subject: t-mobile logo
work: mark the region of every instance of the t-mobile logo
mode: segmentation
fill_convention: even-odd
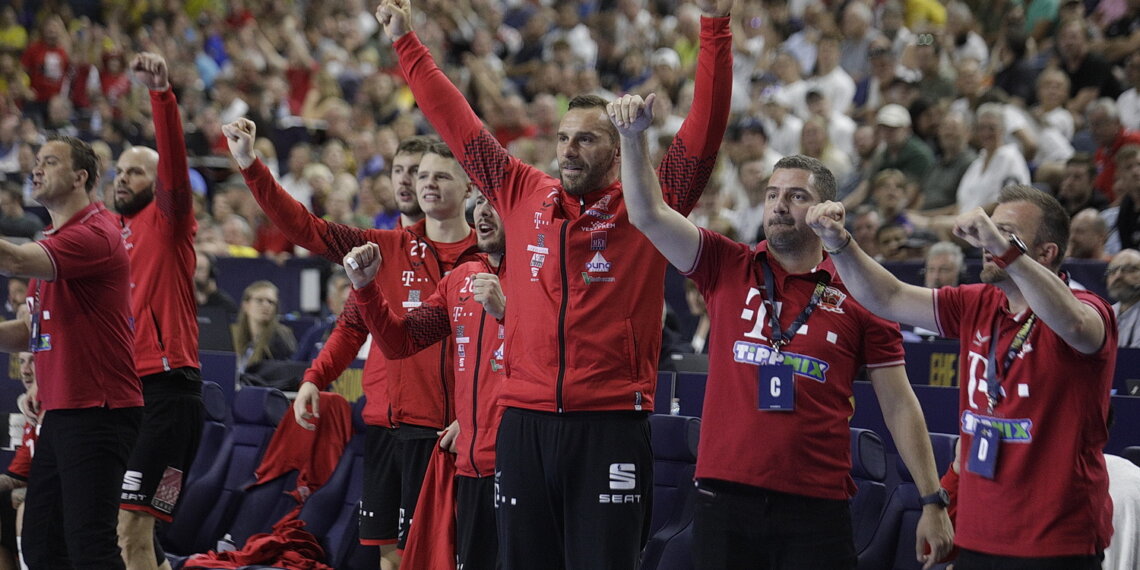
[[[631,463],[615,463],[609,465],[609,488],[612,490],[632,490],[636,488],[637,477],[635,464]]]

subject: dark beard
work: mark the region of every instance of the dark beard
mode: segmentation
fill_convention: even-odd
[[[133,216],[139,212],[153,201],[154,197],[153,187],[137,193],[128,200],[121,200],[117,198],[114,201],[115,210],[120,214],[128,217]]]
[[[993,264],[988,266],[984,266],[980,274],[980,279],[982,283],[993,284],[999,283],[1009,279],[1009,273]]]

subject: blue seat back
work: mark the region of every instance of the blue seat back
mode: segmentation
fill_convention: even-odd
[[[375,568],[378,564],[378,549],[374,546],[361,546],[358,539],[358,511],[363,479],[365,425],[362,414],[366,399],[362,396],[353,405],[353,422],[354,432],[331,478],[308,499],[300,514],[300,518],[306,523],[306,529],[317,537],[326,554],[326,563],[335,568]],[[374,558],[369,563],[361,559],[370,556]]]
[[[650,422],[654,460],[654,477],[652,515],[649,540],[642,554],[642,569],[652,570],[665,561],[664,553],[678,536],[690,532],[695,509],[694,473],[700,434],[700,419],[695,417],[655,414],[650,416]],[[691,557],[686,557],[687,567],[691,567]]]
[[[246,387],[235,394],[233,413],[234,423],[222,444],[217,457],[210,469],[183,491],[182,504],[177,517],[166,527],[162,539],[163,548],[174,554],[188,554],[202,552],[213,548],[229,526],[238,506],[242,490],[254,481],[254,473],[278,423],[289,408],[289,403],[283,393],[273,388]]]
[[[199,446],[194,459],[186,475],[184,486],[189,487],[199,478],[210,469],[219,455],[229,429],[227,423],[229,412],[224,393],[222,389],[217,383],[205,380],[202,384],[202,395],[204,415],[204,419]]]
[[[885,447],[881,437],[871,429],[851,428],[851,475],[858,489],[850,504],[855,547],[857,553],[866,548],[874,534],[887,499],[886,477],[887,463]]]

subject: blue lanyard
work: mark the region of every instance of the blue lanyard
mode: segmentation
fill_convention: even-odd
[[[764,260],[758,260],[764,271],[764,280],[766,292],[762,299],[768,309],[773,349],[779,353],[783,347],[790,343],[800,328],[807,320],[814,311],[821,299],[829,281],[829,275],[825,272],[821,274],[808,304],[796,318],[787,330],[781,330],[778,312],[774,302],[776,295],[775,280],[770,265]]]

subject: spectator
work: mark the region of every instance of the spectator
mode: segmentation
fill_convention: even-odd
[[[873,257],[878,257],[880,253],[876,237],[883,224],[883,219],[878,209],[871,204],[862,204],[854,209],[851,218],[851,234],[862,243],[869,244],[864,249]]]
[[[840,65],[850,76],[856,82],[861,81],[870,74],[870,66],[869,53],[871,42],[881,34],[872,26],[873,15],[869,7],[863,2],[850,2],[845,5],[840,24],[843,39],[840,43]]]
[[[1093,181],[1096,174],[1096,168],[1090,156],[1084,153],[1075,155],[1066,162],[1063,177],[1058,189],[1056,196],[1067,212],[1072,216],[1090,207],[1098,212],[1108,207],[1108,203],[1104,196],[1094,190]]]
[[[817,90],[829,103],[829,111],[845,115],[852,104],[856,90],[855,82],[847,72],[839,65],[841,53],[840,48],[841,38],[833,32],[824,34],[819,41],[818,55],[816,61],[815,73],[811,80],[812,89]],[[820,113],[829,117],[831,113]]]
[[[896,54],[891,48],[889,40],[881,36],[870,42],[867,56],[870,68],[869,73],[856,83],[856,93],[853,100],[857,116],[871,117],[875,111],[890,102],[887,96],[888,92],[894,83],[901,77]]]
[[[768,177],[771,171],[763,158],[750,158],[741,161],[737,169],[738,180],[743,190],[743,198],[738,198],[734,207],[725,214],[731,222],[736,233],[744,243],[756,244],[762,237],[762,219],[764,208],[764,194]]]
[[[828,132],[828,122],[824,117],[815,115],[805,121],[801,133],[800,154],[819,160],[825,164],[839,180],[848,177],[853,169],[849,156],[832,144]]]
[[[247,286],[243,293],[238,322],[231,326],[234,343],[234,350],[238,357],[238,373],[249,370],[254,365],[263,360],[288,360],[297,349],[297,342],[290,328],[278,322],[278,288],[269,281],[259,280]]]
[[[1036,82],[1036,91],[1038,104],[1032,107],[1029,112],[1037,131],[1038,148],[1034,160],[1039,166],[1051,163],[1063,163],[1073,155],[1074,149],[1071,142],[1075,133],[1075,119],[1067,107],[1069,87],[1069,79],[1065,73],[1054,67],[1050,67],[1038,74]]]
[[[298,344],[298,349],[291,359],[306,362],[312,361],[318,354],[327,340],[344,308],[350,292],[350,281],[342,268],[336,268],[325,281],[325,303],[321,310],[320,320],[304,331]]]
[[[1105,244],[1108,234],[1108,226],[1100,216],[1098,211],[1092,208],[1088,208],[1079,212],[1071,218],[1068,244],[1066,254],[1066,259],[1080,259],[1104,261],[1108,261],[1109,257],[1105,251]]]
[[[875,260],[882,262],[895,262],[906,261],[918,257],[908,244],[908,236],[906,227],[900,224],[892,223],[883,224],[876,232],[875,237],[876,247],[879,253]]]
[[[17,407],[25,416],[22,437],[8,466],[6,473],[0,474],[0,568],[13,570],[21,567],[19,561],[19,547],[24,505],[30,468],[41,416],[38,404],[34,364],[34,354],[30,352],[19,352],[17,356],[19,364],[19,378],[25,389],[17,399]]]
[[[27,278],[14,276],[8,278],[7,295],[4,308],[6,313],[10,316],[18,316],[20,307],[24,306],[27,297],[29,280]]]
[[[944,70],[943,61],[942,42],[937,34],[924,34],[913,49],[913,55],[916,61],[916,67],[921,76],[918,82],[918,88],[920,97],[929,101],[940,101],[953,99],[957,92],[953,81]]]
[[[957,244],[946,241],[934,243],[926,252],[923,270],[924,286],[931,289],[937,289],[943,287],[954,287],[958,286],[966,269],[963,252]]]
[[[814,87],[806,94],[807,110],[810,115],[819,116],[826,119],[827,129],[827,137],[832,145],[847,156],[848,160],[852,160],[857,156],[854,146],[854,134],[858,127],[854,120],[844,112],[836,111],[827,97],[823,92]],[[846,180],[854,166],[852,164],[846,177],[837,178],[837,180]]]
[[[215,307],[223,309],[228,315],[236,316],[238,311],[237,304],[225,291],[219,288],[217,283],[218,273],[215,259],[210,255],[199,250],[196,254],[196,262],[194,278],[197,304],[200,308]]]
[[[896,104],[888,104],[881,108],[876,116],[876,121],[883,145],[876,159],[876,171],[891,169],[900,170],[911,181],[924,180],[928,173],[933,168],[935,161],[930,147],[914,134],[911,128],[911,116],[906,108]]]
[[[1070,93],[1071,101],[1068,107],[1075,113],[1084,113],[1088,104],[1099,98],[1109,98],[1113,100],[1121,94],[1120,86],[1111,70],[1111,66],[1101,54],[1089,49],[1089,34],[1086,21],[1082,18],[1075,18],[1061,23],[1057,32],[1057,54],[1061,68],[1070,78]]]
[[[942,35],[943,46],[951,61],[960,62],[968,59],[976,61],[983,66],[987,65],[989,58],[989,48],[985,40],[974,30],[975,26],[974,14],[966,3],[960,0],[953,0],[947,4],[947,19],[945,29]]]
[[[977,153],[968,145],[970,134],[969,121],[962,112],[950,111],[943,116],[937,131],[939,151],[936,162],[920,187],[920,207],[924,215],[954,214],[957,210],[956,200],[959,184],[969,167],[977,157]]]
[[[975,125],[975,133],[981,148],[979,155],[962,176],[957,193],[957,211],[965,213],[976,207],[986,207],[996,201],[1002,188],[1012,184],[1028,184],[1030,180],[1028,166],[1024,157],[1015,144],[1002,144],[1005,130],[1005,114],[1001,104],[983,104],[978,110]]]
[[[1115,202],[1118,198],[1113,187],[1116,180],[1117,154],[1125,145],[1140,145],[1140,131],[1127,130],[1121,122],[1118,107],[1113,99],[1105,97],[1096,100],[1089,104],[1087,116],[1089,128],[1097,147],[1094,159],[1099,172],[1093,186],[1111,202]]]
[[[314,160],[312,147],[307,143],[297,143],[290,148],[286,165],[288,170],[281,178],[281,184],[292,198],[300,202],[312,212],[313,204],[313,189],[305,177],[305,170]]]
[[[1072,291],[1059,276],[1069,217],[1053,197],[1029,186],[1005,187],[991,217],[978,207],[959,216],[954,234],[986,252],[981,284],[932,290],[903,283],[864,254],[843,228],[843,206],[833,203],[813,206],[806,216],[827,249],[840,251],[831,257],[853,298],[881,318],[896,319],[959,339],[962,468],[960,473],[955,543],[961,549],[957,564],[962,568],[1096,568],[1112,533],[1107,474],[1102,449],[1108,440],[1107,416],[1117,345],[1116,319],[1108,302],[1087,291]],[[979,366],[988,353],[995,354],[993,365]],[[1044,491],[1055,500],[1037,501]],[[1053,420],[1064,416],[1063,426]]]
[[[1140,299],[1140,251],[1133,249],[1124,249],[1111,258],[1105,274],[1109,297],[1117,302],[1112,306],[1119,329],[1118,346],[1122,348],[1140,348],[1140,307],[1136,307]]]
[[[1133,54],[1140,52],[1140,34],[1135,33],[1140,23],[1140,4],[1134,1],[1125,1],[1124,10],[1114,21],[1108,23],[1104,28],[1104,43],[1102,52],[1107,60],[1114,63],[1118,63],[1123,59]],[[1099,3],[1103,6],[1109,3]]]
[[[1119,205],[1104,209],[1102,216],[1111,229],[1106,250],[1111,254],[1124,249],[1140,249],[1140,144],[1130,144],[1120,148],[1116,155],[1116,160],[1119,166],[1116,176],[1116,187],[1120,194]]]
[[[36,123],[41,125],[46,116],[47,105],[50,100],[61,93],[69,72],[70,60],[67,45],[67,34],[62,17],[53,14],[48,16],[42,21],[39,39],[32,41],[22,53],[21,62],[30,79],[30,85],[34,99],[28,102],[25,110]]]
[[[40,237],[44,226],[43,220],[38,216],[23,209],[23,191],[16,183],[4,182],[0,190],[0,236],[23,238],[29,240],[35,240]]]
[[[761,95],[761,101],[763,105],[762,123],[772,149],[782,155],[794,154],[799,149],[803,120],[793,113],[794,102],[789,94],[779,87],[771,87],[764,90]]]
[[[1122,125],[1126,130],[1140,130],[1140,49],[1126,57],[1124,69],[1128,88],[1117,99],[1117,105]],[[1140,34],[1136,34],[1136,38],[1140,38]]]

